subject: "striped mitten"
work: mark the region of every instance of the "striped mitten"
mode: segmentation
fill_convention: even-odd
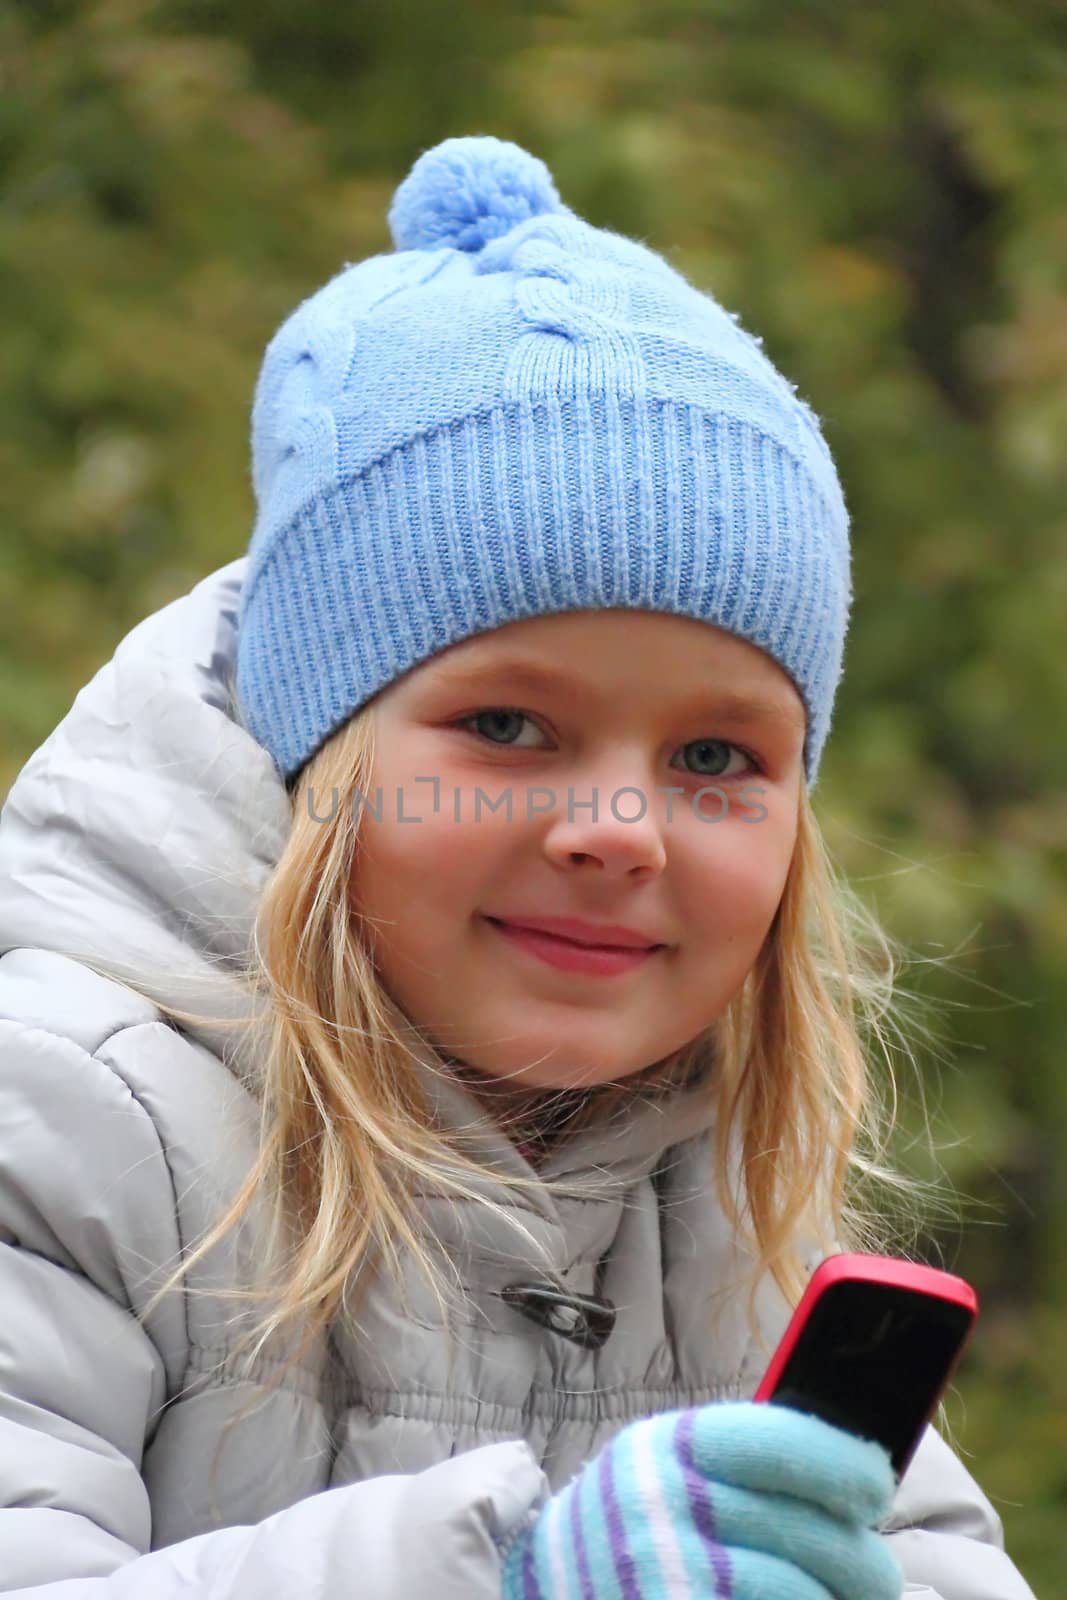
[[[832,1600],[901,1600],[903,1573],[875,1526],[890,1510],[895,1486],[889,1458],[881,1446],[855,1437],[812,1416],[775,1404],[743,1402],[706,1405],[654,1416],[628,1425],[566,1486],[552,1497],[506,1553],[502,1600]]]

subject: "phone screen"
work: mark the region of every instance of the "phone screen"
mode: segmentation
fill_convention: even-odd
[[[827,1289],[814,1306],[776,1386],[772,1400],[808,1412],[860,1436],[877,1440],[888,1450],[899,1478],[908,1462],[922,1428],[934,1410],[973,1319],[967,1308],[896,1287],[846,1280]]]

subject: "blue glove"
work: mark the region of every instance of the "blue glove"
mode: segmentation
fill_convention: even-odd
[[[889,1457],[880,1445],[857,1438],[814,1417],[779,1405],[744,1402],[706,1405],[658,1415],[627,1425],[572,1481],[550,1499],[506,1553],[503,1600],[754,1600],[901,1600],[904,1579],[900,1568],[874,1526],[888,1514],[896,1487]]]

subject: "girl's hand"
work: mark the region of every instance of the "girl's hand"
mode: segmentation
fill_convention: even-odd
[[[706,1405],[659,1415],[627,1425],[566,1487],[553,1496],[509,1551],[504,1566],[503,1600],[696,1600],[832,1600],[901,1600],[904,1576],[874,1526],[888,1514],[896,1487],[888,1455],[880,1445],[857,1438],[814,1417],[774,1404],[744,1402]]]

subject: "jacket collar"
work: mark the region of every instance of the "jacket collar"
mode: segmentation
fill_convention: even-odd
[[[560,1181],[579,1195],[618,1192],[651,1172],[668,1148],[709,1131],[716,1119],[708,1071],[666,1093],[640,1092],[575,1133],[561,1138],[538,1168],[541,1178]],[[394,1005],[390,1007],[393,1021],[412,1058],[438,1125],[460,1136],[462,1150],[486,1166],[505,1175],[531,1177],[531,1167],[469,1087],[453,1075],[441,1070],[420,1034]]]

